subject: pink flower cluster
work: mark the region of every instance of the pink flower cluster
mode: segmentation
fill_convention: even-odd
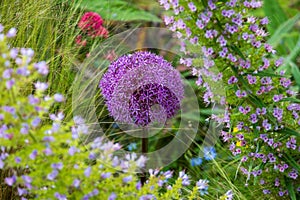
[[[103,25],[104,20],[102,18],[98,13],[92,12],[86,12],[81,18],[78,24],[78,27],[85,33],[92,38],[99,37],[107,38],[109,33],[108,31]],[[86,40],[83,40],[81,35],[80,35],[76,37],[76,44],[83,46],[87,45],[86,44]]]

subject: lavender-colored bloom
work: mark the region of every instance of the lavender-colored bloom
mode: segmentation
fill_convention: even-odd
[[[144,126],[148,125],[151,121],[157,121],[161,122],[174,116],[180,107],[180,101],[183,97],[183,88],[179,73],[173,69],[172,65],[161,57],[149,52],[136,52],[136,53],[123,56],[118,59],[111,64],[106,72],[100,82],[100,87],[111,115],[117,120],[126,123],[133,123],[137,125]],[[160,111],[151,111],[151,106],[157,104],[161,106]]]
[[[248,83],[251,84],[255,84],[257,80],[256,77],[249,74],[247,75]]]
[[[13,186],[16,181],[16,177],[14,174],[13,176],[5,178],[5,183],[10,186]]]
[[[43,62],[35,63],[34,66],[37,70],[39,74],[43,75],[47,75],[49,72],[48,66],[47,65],[45,61],[41,61]]]
[[[284,59],[282,57],[280,58],[279,59],[275,61],[275,66],[278,67],[283,64]]]
[[[283,97],[283,95],[281,94],[279,95],[274,95],[273,97],[273,101],[276,102],[280,101]]]
[[[265,18],[261,19],[260,23],[263,25],[267,25],[269,22],[268,17],[263,17]]]
[[[170,16],[164,16],[164,21],[166,25],[170,25],[170,24],[174,23],[174,17],[172,16],[168,17]]]
[[[207,191],[208,189],[208,185],[209,181],[207,180],[200,179],[196,184],[197,188],[202,196],[208,193]]]
[[[263,192],[265,194],[271,194],[271,191],[267,189],[264,189]]]
[[[9,91],[15,84],[15,79],[11,79],[7,81],[6,82],[6,87]]]
[[[56,199],[61,200],[67,200],[67,199],[66,195],[61,194],[57,192],[54,194],[54,195]]]
[[[78,179],[76,179],[74,180],[72,185],[76,188],[78,188],[80,185],[80,180]]]
[[[38,151],[37,150],[33,150],[31,154],[30,153],[29,158],[33,160],[37,157]]]
[[[63,168],[63,164],[61,162],[59,163],[53,163],[51,166],[52,169],[56,169],[61,170]]]
[[[179,173],[179,177],[177,178],[181,178],[182,182],[182,185],[187,186],[191,183],[190,182],[189,178],[185,172],[184,171],[180,171]]]
[[[233,200],[233,198],[234,194],[233,194],[232,190],[230,190],[226,192],[225,195],[226,200]]]
[[[7,35],[6,33],[7,38],[11,38],[16,36],[17,30],[16,28],[11,28],[7,33]]]
[[[38,81],[39,82],[35,83],[35,88],[40,91],[44,91],[48,88],[48,84],[47,83],[43,83]]]
[[[118,197],[117,196],[115,193],[111,193],[111,194],[108,199],[109,200],[114,200]]]
[[[89,177],[91,173],[92,169],[93,168],[89,167],[85,169],[84,174],[86,177]]]
[[[34,119],[31,123],[31,124],[34,128],[38,126],[40,124],[41,120],[39,117],[38,117],[34,118]]]
[[[225,17],[229,18],[236,13],[235,12],[234,10],[222,10],[222,15]]]
[[[64,100],[64,96],[62,94],[58,94],[58,93],[54,95],[54,100],[57,102],[63,102]]]
[[[228,80],[228,84],[233,84],[238,82],[238,80],[235,76],[231,76]]]
[[[258,121],[257,115],[255,114],[251,114],[250,117],[250,122],[253,123],[257,123]]]
[[[146,194],[148,195],[144,195],[139,198],[139,200],[156,200],[156,197],[155,196],[151,194]]]
[[[47,175],[47,179],[53,181],[57,176],[59,172],[57,170],[53,170],[50,174]]]
[[[189,9],[193,12],[196,12],[197,9],[193,2],[192,2],[188,3],[188,5]]]
[[[208,5],[211,10],[215,10],[217,8],[215,4],[214,4],[212,0],[208,0]]]
[[[44,150],[43,149],[43,153],[47,156],[49,156],[53,154],[52,149],[48,147]]]
[[[127,183],[131,181],[132,181],[132,176],[126,176],[128,177],[124,177],[122,181],[124,182],[122,183]]]
[[[248,94],[244,91],[238,90],[236,92],[236,96],[239,98],[246,97],[247,95]]]
[[[75,148],[77,147],[71,146],[68,151],[69,155],[73,156],[75,153],[79,152],[79,149]]]
[[[25,189],[18,187],[17,189],[19,197],[20,196],[27,195],[28,193],[29,192]]]

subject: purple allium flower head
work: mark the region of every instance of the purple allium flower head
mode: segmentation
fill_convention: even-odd
[[[112,63],[102,78],[99,86],[101,89],[110,113],[116,120],[125,123],[133,123],[140,126],[146,126],[152,121],[162,122],[174,116],[180,107],[180,102],[183,97],[183,85],[179,73],[172,67],[170,63],[163,59],[162,57],[149,52],[136,52],[136,53],[125,55],[121,57]],[[157,104],[159,108],[153,109]]]

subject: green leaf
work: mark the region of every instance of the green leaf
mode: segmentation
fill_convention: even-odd
[[[281,101],[280,99],[280,103],[282,101],[289,101],[295,103],[300,103],[300,100],[299,99],[288,97],[290,98],[283,98]]]
[[[263,7],[265,14],[269,18],[270,22],[268,26],[268,29],[271,35],[272,35],[279,26],[288,19],[282,8],[278,2],[278,0],[264,0]]]
[[[276,48],[279,43],[280,45],[280,43],[285,35],[291,31],[291,30],[300,18],[300,14],[298,14],[293,17],[293,18],[288,19],[288,20],[281,24],[280,25],[276,30],[274,34],[272,34],[272,37],[267,42],[275,48]]]
[[[269,72],[265,71],[267,72],[263,72],[253,73],[254,72],[250,73],[251,72],[243,74],[246,75],[251,74],[253,76],[266,77],[264,76],[273,77],[278,77],[280,78],[284,77],[284,76],[270,72]]]
[[[280,133],[284,134],[293,135],[297,137],[300,137],[300,133],[292,129],[288,128],[282,128],[284,129],[277,131]]]
[[[296,196],[294,188],[292,182],[286,178],[285,177],[286,186],[287,184],[288,193],[291,199],[292,200],[296,200]]]
[[[300,71],[298,67],[295,63],[291,62],[290,61],[291,71],[293,76],[298,86],[300,87]]]
[[[136,7],[132,4],[127,2],[124,0],[81,0],[80,2],[80,6],[87,9],[88,10],[99,13],[103,18],[107,20],[118,21],[142,21],[161,22],[161,19],[154,15],[149,12],[140,9]]]

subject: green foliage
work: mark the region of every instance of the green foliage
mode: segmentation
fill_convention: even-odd
[[[154,15],[149,12],[142,10],[133,5],[133,3],[129,3],[128,1],[122,0],[112,0],[114,1],[108,0],[79,0],[80,5],[82,8],[99,13],[105,20],[120,21],[144,21],[157,22],[161,22],[161,21],[158,17]]]

